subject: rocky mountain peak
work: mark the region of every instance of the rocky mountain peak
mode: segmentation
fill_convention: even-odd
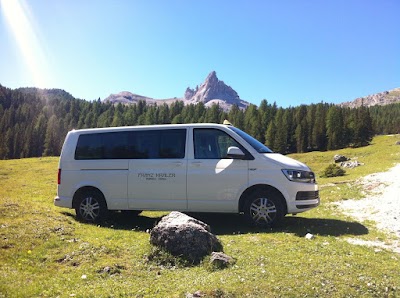
[[[219,81],[218,79],[215,71],[212,71],[207,77],[205,81],[205,83],[214,84],[218,82]]]
[[[235,104],[243,108],[247,106],[245,102],[241,100],[239,96],[235,90],[218,79],[216,72],[212,71],[207,77],[200,87],[195,90],[187,88],[184,96],[185,99],[193,103],[203,102],[205,104],[221,103],[231,105]]]

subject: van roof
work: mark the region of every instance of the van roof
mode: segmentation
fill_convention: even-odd
[[[191,123],[189,124],[171,124],[149,125],[127,126],[111,127],[97,128],[79,129],[75,130],[74,128],[71,132],[81,133],[90,132],[94,133],[95,132],[106,132],[117,131],[130,130],[134,130],[161,129],[181,128],[192,127],[227,127],[232,125],[223,124],[209,123]]]

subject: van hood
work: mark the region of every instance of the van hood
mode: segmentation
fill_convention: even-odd
[[[310,168],[303,163],[291,158],[278,153],[266,153],[268,154],[263,154],[264,157],[271,160],[276,164],[278,164],[283,167],[281,168],[288,169],[310,171]]]

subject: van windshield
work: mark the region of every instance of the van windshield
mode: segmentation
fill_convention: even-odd
[[[266,146],[251,136],[239,129],[235,127],[231,126],[229,126],[229,129],[233,130],[236,133],[241,137],[249,144],[259,153],[273,153],[273,151],[271,150]]]

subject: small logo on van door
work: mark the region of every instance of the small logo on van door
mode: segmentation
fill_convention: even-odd
[[[173,173],[138,173],[138,178],[144,179],[148,181],[158,181],[156,180],[163,181],[167,180],[170,178],[175,178],[177,174]]]

